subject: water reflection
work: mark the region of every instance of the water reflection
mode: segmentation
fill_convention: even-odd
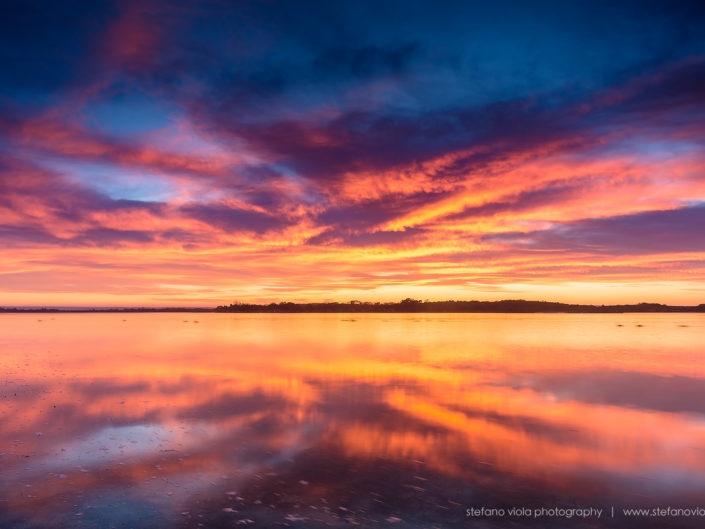
[[[177,314],[120,315],[88,314],[37,318],[29,315],[2,315],[0,327],[0,527],[210,527],[298,525],[302,527],[359,526],[430,527],[468,526],[467,506],[625,506],[698,505],[705,492],[705,353],[701,344],[705,319],[702,315],[357,315],[199,315],[198,324]],[[622,517],[586,520],[589,527],[662,527],[663,519]],[[518,526],[565,527],[566,519],[516,519]],[[669,518],[668,527],[701,527],[705,519]],[[485,527],[507,527],[507,519],[484,518]]]

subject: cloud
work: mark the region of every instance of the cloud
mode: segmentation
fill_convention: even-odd
[[[419,53],[419,43],[412,42],[398,45],[392,48],[370,45],[353,48],[348,46],[341,45],[328,48],[324,50],[314,59],[313,66],[316,71],[324,76],[335,75],[351,75],[358,78],[389,74],[398,75],[408,69],[415,56]]]
[[[407,195],[387,196],[383,199],[356,202],[351,204],[329,206],[315,217],[318,223],[325,226],[332,226],[349,231],[371,230],[402,215],[410,213],[421,206],[449,196],[449,193],[438,192],[430,193],[421,192]]]
[[[4,6],[4,15],[0,24],[0,57],[6,73],[2,77],[4,97],[0,98],[0,109],[10,98],[21,101],[30,110],[32,105],[47,106],[51,100],[46,95],[75,86],[77,77],[91,76],[91,68],[82,68],[82,61],[109,24],[114,13],[109,3],[98,3],[87,1],[72,1],[60,5],[43,1],[40,9],[36,4],[11,1]]]
[[[355,247],[382,246],[397,246],[403,243],[409,243],[416,239],[426,231],[418,228],[409,228],[404,230],[394,231],[386,231],[382,230],[378,231],[357,233],[341,230],[329,229],[318,235],[309,239],[306,243],[311,245],[328,244],[340,244],[344,246]]]
[[[243,209],[222,204],[190,204],[181,207],[180,211],[185,215],[223,230],[236,232],[249,231],[260,234],[273,230],[282,229],[293,224],[289,219],[259,211]]]
[[[630,277],[652,281],[672,275],[684,281],[700,278],[700,266],[689,275],[682,263],[699,261],[703,247],[699,230],[704,202],[705,30],[700,2],[615,5],[607,2],[565,6],[539,0],[529,9],[512,3],[433,6],[415,1],[380,5],[364,1],[338,6],[313,1],[274,7],[259,2],[178,4],[153,0],[29,9],[13,3],[0,23],[0,56],[8,66],[0,82],[0,239],[11,274],[48,274],[39,262],[65,262],[61,284],[71,271],[94,271],[83,283],[87,290],[100,288],[99,263],[118,266],[128,291],[144,293],[151,285],[207,284],[209,291],[243,288],[245,297],[280,289],[319,297],[328,289],[384,292],[387,284],[428,285],[518,290],[515,283],[552,283],[583,278],[624,282]],[[222,270],[225,257],[241,263],[241,270]],[[189,295],[174,289],[174,300]]]
[[[651,211],[606,218],[588,219],[558,225],[550,229],[524,233],[505,233],[485,236],[486,240],[508,244],[532,250],[560,250],[585,252],[598,254],[629,255],[682,252],[705,252],[705,234],[701,228],[705,222],[705,205],[700,204],[673,210]]]
[[[577,196],[587,185],[586,180],[569,181],[571,182],[560,181],[547,184],[538,189],[523,191],[515,195],[510,195],[499,201],[488,202],[478,206],[467,207],[458,212],[447,215],[442,219],[449,221],[462,220],[480,217],[494,216],[503,213],[516,213],[542,206],[553,204]]]
[[[575,400],[583,402],[673,413],[692,413],[701,414],[705,411],[705,407],[702,403],[705,396],[705,386],[702,378],[683,376],[664,376],[656,374],[613,370],[564,373],[533,376],[530,381],[518,380],[512,381],[515,387],[529,387],[537,391],[548,392],[558,396],[560,400]],[[646,387],[651,388],[647,393],[642,389]]]

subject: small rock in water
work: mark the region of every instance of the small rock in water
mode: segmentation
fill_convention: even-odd
[[[228,507],[229,508],[222,508],[223,512],[235,513],[238,512],[238,511]]]
[[[386,521],[390,523],[396,523],[402,521],[402,519],[395,516],[389,516],[387,519],[386,517]]]

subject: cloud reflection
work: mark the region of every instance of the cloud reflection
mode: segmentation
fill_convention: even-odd
[[[152,314],[122,318],[111,315],[57,315],[29,347],[2,357],[2,369],[9,375],[2,387],[0,434],[2,513],[5,524],[22,517],[44,526],[61,526],[71,520],[119,520],[134,507],[144,518],[175,525],[200,516],[214,524],[253,517],[266,524],[295,514],[322,524],[354,519],[362,523],[426,510],[447,523],[460,519],[472,483],[487,502],[540,502],[557,490],[582,501],[639,501],[640,495],[684,501],[702,492],[705,432],[698,403],[705,372],[693,371],[688,355],[699,355],[700,316],[688,315],[692,327],[677,327],[678,315],[640,315],[645,327],[619,328],[614,322],[625,315],[549,316],[501,318],[479,315],[407,316],[403,315],[362,315],[356,325],[340,321],[338,315],[201,315],[200,326],[190,325],[177,315]],[[40,323],[30,316],[5,316],[4,347],[19,343]],[[634,344],[634,337],[651,329],[663,336],[660,349]],[[317,339],[320,324],[330,329],[329,346]],[[77,335],[75,328],[82,318],[91,320],[90,329]]]

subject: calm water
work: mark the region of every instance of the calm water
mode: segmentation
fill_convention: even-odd
[[[705,315],[437,315],[373,314],[369,315],[63,314],[0,316],[0,527],[332,527],[704,527],[705,516],[626,516],[622,508],[705,508]],[[533,509],[603,509],[602,515],[583,518]],[[521,515],[509,515],[510,507],[532,509]],[[498,509],[467,516],[467,509]]]

